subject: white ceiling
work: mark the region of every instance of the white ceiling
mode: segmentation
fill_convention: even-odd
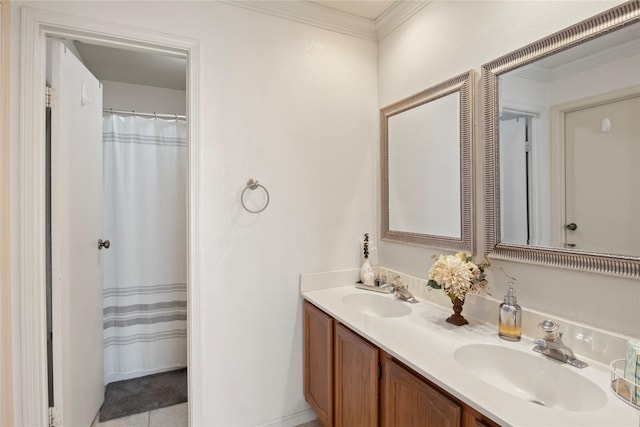
[[[75,42],[76,47],[85,66],[100,80],[113,81],[182,90],[186,89],[186,59],[126,50]]]
[[[86,67],[100,80],[121,82],[181,90],[186,90],[186,60],[179,58],[131,51],[75,42],[79,54]],[[311,0],[310,3],[315,3],[328,8],[369,20],[374,21],[393,5],[399,1],[396,0]]]

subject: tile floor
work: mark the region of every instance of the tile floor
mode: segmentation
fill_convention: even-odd
[[[100,423],[97,417],[91,427],[188,427],[188,403],[184,403],[129,416],[111,420]]]

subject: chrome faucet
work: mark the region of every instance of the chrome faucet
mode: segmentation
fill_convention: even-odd
[[[408,288],[404,284],[401,277],[398,275],[392,280],[391,286],[394,292],[395,297],[404,301],[411,303],[416,303],[419,301],[409,292]]]
[[[532,350],[547,356],[578,368],[585,368],[588,364],[577,359],[574,353],[562,340],[563,334],[558,332],[559,325],[555,322],[551,320],[546,320],[537,325],[544,335],[542,338],[538,338],[533,341],[536,345]]]

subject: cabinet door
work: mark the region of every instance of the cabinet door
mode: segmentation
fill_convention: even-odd
[[[381,405],[382,411],[382,427],[459,427],[461,423],[461,406],[449,398],[407,369],[386,356],[383,360],[382,393]]]
[[[473,409],[465,405],[463,411],[463,416],[462,427],[499,427],[499,425],[487,417]]]
[[[335,330],[335,350],[334,354],[335,370],[335,427],[376,427],[378,423],[378,394],[379,390],[378,375],[379,356],[377,348],[341,324],[336,323]]]
[[[304,395],[307,402],[311,405],[319,419],[325,427],[333,426],[333,402],[332,398],[333,388],[333,319],[310,303],[305,300],[304,308]]]

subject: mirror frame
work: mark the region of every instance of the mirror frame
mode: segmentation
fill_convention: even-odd
[[[380,156],[381,186],[381,240],[402,243],[406,243],[449,250],[457,250],[473,253],[474,249],[474,216],[473,209],[474,205],[473,170],[473,113],[475,72],[471,70],[380,109],[380,144],[381,152]],[[388,170],[389,152],[388,121],[390,117],[459,91],[460,157],[460,238],[391,230],[389,228],[389,177]]]
[[[500,218],[499,107],[498,80],[500,75],[543,58],[636,23],[640,22],[640,0],[634,0],[622,4],[492,61],[482,66],[481,78],[483,85],[484,107],[485,173],[485,230],[486,234],[485,253],[493,258],[615,275],[629,277],[640,277],[640,257],[579,251],[557,248],[539,247],[502,243],[501,238]]]

